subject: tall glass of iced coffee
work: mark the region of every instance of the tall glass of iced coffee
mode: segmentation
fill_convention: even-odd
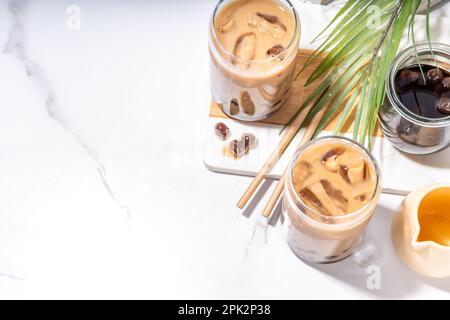
[[[283,197],[283,232],[290,247],[296,255],[305,260],[312,262],[323,263],[339,261],[350,255],[358,245],[374,211],[381,191],[381,179],[379,167],[370,152],[360,145],[346,138],[340,137],[325,137],[313,141],[303,147],[297,152],[289,166]]]
[[[221,0],[216,7],[211,18],[209,39],[211,89],[214,100],[224,113],[231,117],[246,121],[257,121],[268,117],[285,104],[290,90],[294,74],[300,36],[300,24],[298,16],[292,4],[287,0]]]

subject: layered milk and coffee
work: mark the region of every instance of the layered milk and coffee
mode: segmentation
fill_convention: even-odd
[[[216,9],[212,20],[210,33],[211,77],[211,88],[214,100],[226,114],[237,119],[249,121],[255,121],[268,117],[286,102],[295,71],[295,60],[297,53],[300,33],[298,18],[293,8],[288,1],[266,0],[235,0],[221,2]]]
[[[302,258],[316,262],[330,262],[339,260],[351,254],[357,245],[374,210],[380,191],[379,173],[374,161],[365,149],[355,143],[343,138],[332,137],[318,140],[301,150],[297,157],[291,165],[290,177],[287,182],[283,199],[284,217],[286,221],[288,242],[294,252]]]

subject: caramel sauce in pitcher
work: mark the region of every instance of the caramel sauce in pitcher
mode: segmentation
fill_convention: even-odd
[[[439,188],[428,193],[422,200],[419,206],[418,215],[420,227],[420,231],[417,241],[432,241],[445,246],[450,246],[450,188]]]

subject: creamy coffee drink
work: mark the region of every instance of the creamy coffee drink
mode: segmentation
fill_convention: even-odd
[[[353,147],[339,143],[329,143],[320,145],[312,146],[304,152],[295,164],[292,179],[295,191],[297,192],[305,204],[316,209],[322,214],[328,216],[341,216],[356,211],[368,203],[375,189],[375,182],[376,178],[373,165],[369,164],[366,158],[360,151]]]
[[[290,167],[290,176],[287,180],[283,198],[284,224],[288,243],[294,252],[301,258],[315,262],[331,262],[340,260],[351,254],[357,245],[372,215],[380,193],[379,170],[374,159],[363,147],[345,138],[332,137],[319,139],[302,148],[296,156]]]
[[[211,76],[211,88],[214,100],[227,115],[241,120],[254,121],[268,117],[286,102],[295,70],[295,60],[298,48],[299,36],[299,24],[297,15],[291,4],[287,1],[275,0],[233,0],[220,2],[212,18],[210,34]]]

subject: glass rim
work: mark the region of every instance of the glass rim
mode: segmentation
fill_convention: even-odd
[[[319,218],[331,219],[336,221],[336,226],[341,226],[358,222],[360,219],[351,220],[351,219],[358,216],[372,205],[374,199],[378,198],[381,188],[381,171],[376,160],[369,150],[357,142],[347,137],[334,135],[329,135],[314,139],[304,145],[298,150],[297,150],[289,164],[288,171],[289,176],[286,180],[286,184],[291,191],[292,189],[295,199],[292,199],[296,205],[295,209],[298,211],[305,217],[316,223],[323,225],[328,225],[332,226],[334,224],[328,224],[315,220],[303,213],[301,209],[297,206],[300,204]],[[363,152],[371,162],[374,168],[376,176],[376,184],[372,195],[369,201],[362,207],[356,210],[340,216],[330,216],[322,214],[319,210],[308,205],[303,201],[298,193],[294,190],[292,179],[294,167],[302,153],[304,153],[306,149],[318,143],[322,143],[329,140],[340,140],[355,147]],[[350,219],[349,221],[339,223],[339,221]],[[366,217],[363,214],[361,218]]]
[[[292,0],[281,0],[287,3],[286,8],[292,12],[294,16],[295,25],[295,29],[287,47],[283,49],[280,53],[274,56],[269,57],[265,59],[251,60],[237,57],[234,53],[226,49],[218,39],[217,33],[214,26],[215,18],[219,11],[221,5],[225,0],[219,0],[215,7],[210,20],[210,31],[214,38],[221,51],[230,56],[232,60],[242,63],[265,63],[275,59],[282,55],[290,52],[291,50],[297,53],[297,51],[291,49],[294,45],[298,48],[298,43],[299,42],[295,43],[301,28],[300,19],[298,15],[297,11],[291,1]],[[289,55],[293,54],[291,52]],[[233,0],[238,1],[240,0]]]
[[[414,46],[410,46],[401,51],[394,59],[389,68],[388,74],[388,78],[386,82],[386,92],[389,100],[396,111],[404,118],[413,123],[426,127],[443,127],[450,126],[450,115],[439,118],[429,118],[418,115],[406,108],[400,100],[395,91],[395,78],[398,71],[402,65],[411,55],[415,55]],[[445,55],[450,59],[450,46],[442,43],[431,43],[432,51],[430,49],[430,44],[426,43],[416,44],[416,50],[420,60],[420,55],[424,53],[434,54],[434,56]]]

